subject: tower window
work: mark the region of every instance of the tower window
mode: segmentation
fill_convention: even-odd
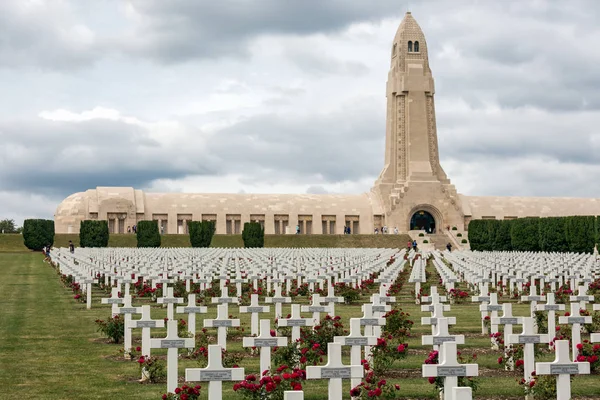
[[[419,43],[420,42],[416,41],[414,43],[414,52],[419,52]]]
[[[410,41],[408,43],[408,52],[412,52],[413,50],[413,43],[414,42]]]
[[[393,46],[392,57],[396,56],[397,45],[395,42]]]

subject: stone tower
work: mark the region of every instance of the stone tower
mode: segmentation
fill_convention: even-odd
[[[380,197],[386,213],[385,219],[388,226],[396,226],[401,230],[411,230],[411,221],[416,213],[432,216],[435,221],[435,230],[449,225],[462,227],[464,223],[459,197],[439,162],[434,99],[434,82],[429,64],[427,44],[423,32],[409,11],[407,12],[399,27],[393,42],[391,52],[391,64],[386,88],[387,106],[385,165],[373,189]]]

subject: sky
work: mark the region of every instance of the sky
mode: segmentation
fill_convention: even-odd
[[[385,128],[385,88],[394,35],[406,11],[411,11],[426,36],[435,84],[440,162],[459,192],[466,195],[600,197],[600,24],[600,2],[593,0],[453,0],[220,0],[1,0],[0,9],[0,219],[52,218],[58,204],[70,194],[101,186],[130,186],[152,192],[316,193],[358,193],[368,191],[383,167]]]

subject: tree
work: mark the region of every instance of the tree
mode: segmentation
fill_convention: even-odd
[[[528,217],[526,218],[520,218],[512,221],[511,226],[511,244],[514,251],[539,251],[539,222],[540,218],[534,217]]]
[[[139,221],[137,225],[136,233],[137,241],[137,247],[160,247],[161,243],[161,237],[158,226],[158,221]]]
[[[80,247],[108,247],[109,237],[109,233],[108,222],[104,220],[85,220],[80,222]]]
[[[242,237],[245,247],[264,247],[264,230],[259,222],[248,222],[244,224],[244,228],[242,232]]]
[[[593,251],[596,238],[596,227],[595,229],[596,218],[592,216],[572,216],[567,218],[565,225],[566,238],[569,246],[569,251],[574,252],[581,252],[590,253]]]
[[[493,246],[493,250],[498,251],[511,251],[512,249],[510,230],[511,230],[511,220],[498,220],[498,226],[495,232],[495,236]]]
[[[540,250],[547,252],[567,252],[569,249],[565,231],[565,227],[566,217],[548,217],[539,219],[539,226]]]
[[[16,228],[15,221],[12,219],[3,219],[5,220],[0,220],[0,233],[12,234],[13,233],[18,233],[18,229]]]
[[[24,221],[23,230],[23,237],[25,246],[30,249],[38,251],[43,249],[43,247],[48,245],[52,246],[54,242],[55,229],[54,228],[54,220],[34,219],[28,219]]]
[[[210,247],[211,242],[215,231],[215,221],[188,221],[188,228],[191,246],[194,247]]]

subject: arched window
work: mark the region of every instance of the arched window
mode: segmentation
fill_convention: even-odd
[[[408,52],[412,52],[413,50],[413,45],[412,41],[409,41],[408,44]]]
[[[414,52],[419,52],[419,43],[420,42],[416,41],[414,43]]]
[[[393,46],[392,57],[395,57],[396,55],[397,48],[397,44],[395,42]]]

